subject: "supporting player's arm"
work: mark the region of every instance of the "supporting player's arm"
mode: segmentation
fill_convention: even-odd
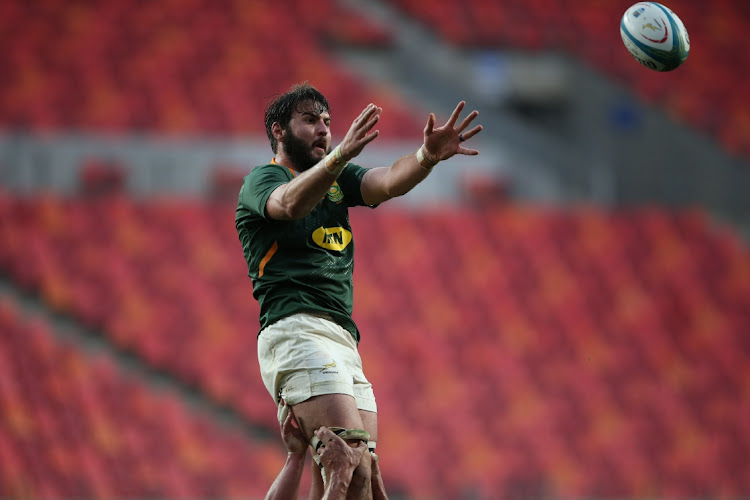
[[[435,115],[430,113],[424,132],[424,143],[417,152],[400,158],[390,167],[382,167],[370,169],[363,178],[361,188],[363,199],[368,204],[375,205],[404,194],[408,192],[428,176],[435,165],[440,161],[445,160],[457,154],[468,155],[475,155],[479,154],[477,150],[465,148],[461,144],[481,131],[483,126],[477,125],[464,133],[464,131],[478,115],[478,111],[473,111],[462,120],[460,124],[456,126],[458,118],[466,103],[462,101],[457,106],[444,126],[435,129]]]
[[[267,500],[281,500],[293,498],[297,498],[301,479],[305,461],[305,453],[299,454],[295,454],[289,453],[284,466],[269,490],[265,498]]]
[[[299,488],[306,457],[307,443],[303,433],[295,424],[293,413],[290,406],[288,414],[281,427],[281,435],[287,449],[288,453],[286,461],[282,469],[266,495],[265,500],[283,500],[298,497]]]
[[[379,459],[375,453],[371,453],[371,468],[372,472],[371,477],[373,500],[388,500],[388,499],[379,466]]]
[[[318,439],[324,444],[317,450],[321,464],[327,472],[327,478],[325,490],[322,500],[334,500],[346,498],[354,470],[359,464],[363,455],[367,450],[367,444],[361,441],[357,447],[352,447],[328,428],[324,426],[314,432]]]

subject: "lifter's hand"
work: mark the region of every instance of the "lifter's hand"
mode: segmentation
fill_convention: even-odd
[[[465,105],[465,101],[461,101],[457,106],[444,126],[438,128],[434,128],[436,120],[434,113],[430,113],[424,132],[424,140],[425,156],[433,163],[447,159],[457,154],[468,155],[479,155],[477,150],[465,148],[461,144],[475,135],[483,129],[482,125],[477,125],[465,132],[467,128],[479,113],[475,110],[465,117],[457,127],[456,123]]]
[[[287,406],[288,413],[284,421],[281,426],[281,436],[289,454],[303,454],[306,452],[308,445],[304,435],[301,430],[296,424],[296,420],[291,406]],[[286,402],[282,399],[281,404],[286,406]]]
[[[379,134],[379,130],[371,131],[379,119],[382,112],[382,108],[370,103],[353,122],[349,130],[340,144],[341,152],[344,160],[349,161],[360,154],[364,147],[376,138]]]
[[[368,449],[366,443],[362,442],[356,447],[350,447],[346,442],[325,426],[315,431],[316,435],[323,443],[318,452],[321,463],[325,469],[327,474],[335,472],[349,477],[359,464],[362,458],[363,453]]]

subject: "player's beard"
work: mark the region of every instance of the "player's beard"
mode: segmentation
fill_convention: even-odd
[[[317,158],[313,155],[314,147],[306,143],[292,132],[291,128],[288,128],[284,143],[284,151],[286,155],[290,160],[293,166],[300,172],[305,171],[318,163],[322,158]],[[329,144],[326,151],[326,155],[330,153],[331,148]]]

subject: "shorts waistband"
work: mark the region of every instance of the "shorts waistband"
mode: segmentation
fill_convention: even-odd
[[[306,314],[323,319],[333,322],[335,322],[333,318],[330,314],[323,312],[316,312],[318,311],[310,312],[306,311],[301,314]]]

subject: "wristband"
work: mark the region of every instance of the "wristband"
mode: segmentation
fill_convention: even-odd
[[[324,162],[324,168],[332,175],[338,177],[346,165],[347,163],[343,158],[339,144],[330,154],[325,157]]]
[[[425,153],[425,148],[423,144],[416,153],[416,158],[419,164],[426,170],[431,171],[434,166],[440,161],[438,160],[433,160],[428,157]]]

